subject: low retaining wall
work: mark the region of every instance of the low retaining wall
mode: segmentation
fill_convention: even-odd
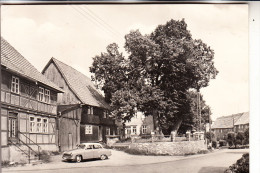
[[[143,151],[150,154],[175,155],[183,155],[187,154],[196,153],[202,150],[206,150],[207,148],[207,147],[204,140],[200,140],[198,141],[191,141],[171,142],[164,142],[144,143],[134,143],[130,144],[130,149],[136,149],[140,151]]]

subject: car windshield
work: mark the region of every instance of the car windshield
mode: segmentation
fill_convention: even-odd
[[[76,147],[79,149],[84,149],[85,147],[85,145],[84,144],[80,144]]]

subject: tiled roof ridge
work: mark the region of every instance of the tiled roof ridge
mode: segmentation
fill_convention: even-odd
[[[1,56],[3,56],[2,60],[1,65],[7,66],[8,69],[14,72],[31,80],[36,81],[37,81],[43,84],[59,91],[63,92],[63,90],[61,89],[53,83],[49,81],[48,80],[45,76],[41,74],[33,64],[29,61],[16,49],[5,39],[1,36]],[[33,73],[36,75],[30,75],[30,72],[27,70],[30,69],[32,74]]]
[[[60,72],[70,89],[72,90],[75,95],[81,102],[81,103],[93,106],[97,106],[98,107],[100,106],[104,108],[110,108],[109,104],[105,102],[104,97],[100,92],[95,86],[89,77],[72,67],[53,57],[52,57],[48,64],[52,62],[54,63]],[[89,96],[86,96],[91,93],[92,94],[89,98]]]
[[[243,113],[239,113],[228,115],[223,116],[216,118],[219,119],[226,118],[230,118],[236,116],[241,116],[245,113],[248,113],[246,112],[241,112]]]

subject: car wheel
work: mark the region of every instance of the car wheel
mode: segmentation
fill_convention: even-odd
[[[78,155],[76,157],[76,162],[78,162],[78,163],[82,161],[82,156]]]
[[[106,155],[102,155],[101,154],[100,159],[103,160],[107,159],[107,156]]]

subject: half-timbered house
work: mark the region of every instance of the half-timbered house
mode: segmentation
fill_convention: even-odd
[[[109,105],[105,102],[103,97],[97,89],[89,78],[80,72],[68,65],[54,58],[52,58],[45,67],[42,72],[48,79],[57,85],[64,90],[63,94],[58,95],[58,111],[62,120],[59,121],[59,127],[61,128],[67,126],[66,131],[59,130],[60,134],[60,141],[59,145],[61,150],[69,148],[74,148],[77,143],[82,142],[91,142],[106,141],[106,135],[111,135],[116,134],[116,128],[115,121],[109,117]],[[71,142],[71,137],[77,134],[79,141],[72,140],[75,142]],[[77,123],[78,120],[81,123]],[[71,123],[71,126],[67,125]],[[77,128],[80,131],[76,131]],[[77,114],[80,113],[80,116]]]
[[[1,38],[1,134],[2,156],[2,160],[14,161],[19,158],[17,151],[23,152],[28,154],[27,151],[37,153],[41,150],[46,150],[57,151],[56,140],[57,142],[56,129],[57,105],[57,94],[64,91],[51,82],[43,75],[27,60],[13,47],[8,43],[5,39]]]

